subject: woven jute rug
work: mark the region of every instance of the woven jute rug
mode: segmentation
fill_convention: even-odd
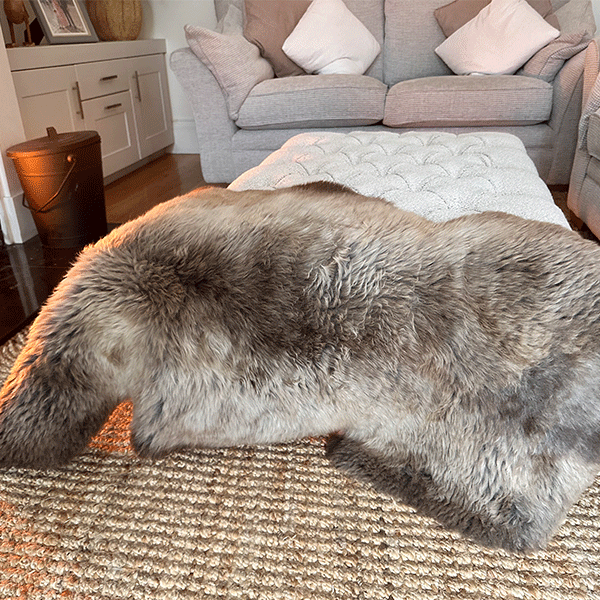
[[[130,404],[122,404],[85,454],[66,467],[50,471],[12,470],[0,472],[0,598],[57,598],[101,600],[229,598],[234,599],[396,599],[557,599],[600,599],[600,477],[570,512],[567,521],[547,550],[527,557],[482,548],[446,531],[430,519],[422,518],[406,506],[338,473],[324,458],[323,440],[307,440],[287,445],[183,452],[158,460],[140,460],[129,447]],[[3,381],[26,337],[22,332],[0,349],[0,377]]]

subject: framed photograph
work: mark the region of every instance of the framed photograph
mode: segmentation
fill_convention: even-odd
[[[90,20],[83,0],[30,0],[32,6],[46,38],[50,44],[97,42],[98,38]]]

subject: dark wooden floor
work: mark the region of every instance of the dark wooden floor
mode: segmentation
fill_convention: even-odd
[[[206,184],[202,178],[199,159],[198,155],[178,155],[170,154],[162,157],[107,186],[105,190],[105,198],[108,222],[121,224],[138,216],[160,203],[190,191]]]
[[[64,275],[81,248],[67,248],[63,249],[43,247],[37,236],[23,244],[0,247],[0,345],[34,318],[41,306]],[[108,224],[113,227],[142,214],[157,204],[206,184],[202,178],[198,155],[166,155],[105,187],[105,198]]]

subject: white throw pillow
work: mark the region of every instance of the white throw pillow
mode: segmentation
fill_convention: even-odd
[[[362,23],[346,6],[342,0],[314,0],[311,4],[294,29],[285,41],[282,49],[286,55],[308,73],[329,74],[363,74],[372,63],[380,51],[380,44]]]
[[[242,14],[238,8],[232,5],[223,20],[217,26],[217,32],[199,26],[187,25],[184,28],[187,41],[191,49],[213,74],[223,91],[229,115],[234,120],[238,119],[240,107],[253,87],[259,83],[274,76],[270,63],[260,56],[258,48],[243,37]]]
[[[434,50],[456,74],[512,74],[537,52],[558,36],[560,32],[549,24],[524,0],[492,0],[490,4],[481,10],[478,15],[459,29]]]

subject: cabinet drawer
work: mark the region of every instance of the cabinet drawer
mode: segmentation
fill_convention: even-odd
[[[77,78],[82,101],[110,94],[127,90],[130,86],[129,77],[129,72],[126,60],[112,60],[76,65]]]

